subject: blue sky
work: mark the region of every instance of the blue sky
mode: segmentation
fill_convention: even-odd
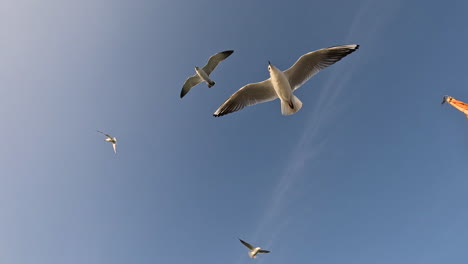
[[[79,1],[28,0],[0,2],[0,91],[1,135],[3,143],[0,152],[0,263],[88,263],[242,264],[315,263],[466,263],[467,254],[468,122],[463,114],[448,105],[439,105],[444,93],[468,102],[466,65],[467,3],[462,1],[430,2],[410,1],[267,1]],[[281,116],[279,100],[262,104],[216,119],[212,115],[219,105],[243,85],[268,78],[267,60],[284,71],[302,54],[325,47],[354,43],[362,45],[359,50],[321,72],[294,93],[304,103],[301,111],[291,116]],[[210,90],[202,83],[181,100],[179,96],[183,81],[194,73],[193,66],[203,66],[210,55],[230,48],[236,51],[211,74],[217,85]],[[252,261],[237,237],[273,251]],[[119,142],[116,156],[97,129],[115,135]]]

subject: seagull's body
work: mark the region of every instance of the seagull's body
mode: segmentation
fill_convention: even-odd
[[[276,94],[281,101],[281,110],[284,115],[289,115],[294,113],[300,110],[302,106],[302,102],[295,96],[293,95],[292,91],[291,86],[286,75],[280,70],[274,66],[269,63],[269,67],[271,83]]]
[[[190,90],[194,86],[202,82],[206,82],[209,88],[215,85],[215,81],[211,80],[209,76],[214,69],[216,68],[219,63],[231,55],[235,51],[231,50],[228,50],[212,55],[205,66],[201,68],[199,67],[195,67],[196,74],[188,78],[185,82],[182,89],[180,97],[184,97]]]
[[[105,133],[98,130],[96,131],[103,134],[107,137],[105,140],[105,141],[110,142],[112,143],[113,149],[116,154],[116,147],[117,141],[116,137],[113,137],[108,134]]]
[[[290,115],[300,110],[303,104],[292,92],[297,89],[314,75],[324,68],[328,67],[359,48],[359,45],[351,44],[353,45],[344,45],[331,47],[318,50],[308,53],[300,57],[289,69],[282,71],[275,67],[269,61],[268,69],[270,74],[270,78],[261,82],[248,84],[241,88],[223,103],[215,112],[213,116],[222,116],[242,109],[247,106],[269,101],[279,98],[281,102],[281,110],[283,115]]]
[[[215,82],[210,79],[208,74],[202,69],[204,68],[195,67],[195,70],[197,75],[201,80],[206,82],[208,87],[209,88],[210,88],[215,85]]]
[[[241,243],[245,245],[250,250],[249,253],[248,253],[251,258],[256,258],[256,255],[259,253],[270,253],[270,251],[261,249],[260,247],[255,247],[248,243],[240,239],[239,239]]]

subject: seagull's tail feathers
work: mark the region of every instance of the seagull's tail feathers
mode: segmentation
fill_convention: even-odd
[[[292,95],[292,97],[290,101],[285,101],[281,100],[281,111],[283,115],[290,115],[295,113],[301,109],[302,107],[302,102],[294,95]]]
[[[249,251],[248,253],[251,259],[252,258],[256,258],[256,256],[253,251]]]
[[[212,81],[207,83],[208,87],[209,88],[210,88],[216,84],[214,83],[216,82]]]

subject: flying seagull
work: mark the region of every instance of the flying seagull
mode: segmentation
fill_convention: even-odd
[[[245,245],[246,247],[250,249],[249,253],[248,253],[251,258],[256,258],[256,255],[259,253],[270,253],[270,251],[261,249],[260,247],[255,247],[248,243],[240,239],[239,239],[241,243]]]
[[[219,63],[231,55],[235,51],[231,50],[227,50],[213,55],[210,57],[207,63],[203,68],[195,67],[196,74],[188,78],[185,82],[182,89],[180,96],[181,98],[185,96],[190,90],[194,86],[204,81],[205,81],[210,89],[216,83],[210,79],[209,76],[214,69],[216,68]]]
[[[244,86],[231,96],[218,108],[214,114],[216,117],[225,115],[243,109],[244,107],[273,100],[279,98],[281,102],[281,111],[283,115],[290,115],[300,110],[302,106],[302,102],[292,93],[313,76],[321,70],[337,62],[346,56],[358,49],[360,45],[352,44],[331,47],[318,50],[308,53],[300,57],[289,69],[282,71],[277,68],[269,62],[268,69],[270,74],[270,78],[261,82],[248,84]]]
[[[116,137],[113,137],[108,134],[105,133],[98,130],[96,131],[103,134],[107,137],[105,140],[105,141],[110,142],[112,143],[113,149],[116,154],[116,147],[117,141]]]

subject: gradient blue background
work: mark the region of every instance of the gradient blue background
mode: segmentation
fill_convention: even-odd
[[[467,46],[467,1],[295,1],[151,1],[87,0],[83,1],[23,0],[0,2],[0,223],[0,262],[10,264],[93,263],[236,264],[332,263],[385,263],[466,264],[468,257],[468,120],[453,107],[439,105],[444,93],[468,102]],[[237,88],[268,78],[267,61],[285,70],[301,55],[326,46],[359,43],[362,48],[318,74],[295,93],[305,105],[295,116],[281,116],[279,100],[257,105],[217,119],[211,115]],[[196,87],[183,99],[178,98],[183,82],[214,53],[229,49],[236,51],[211,74],[217,85],[210,90],[203,84]],[[237,241],[238,237],[273,251],[254,260],[249,259],[245,248]],[[96,128],[116,136],[119,142],[117,155]]]

